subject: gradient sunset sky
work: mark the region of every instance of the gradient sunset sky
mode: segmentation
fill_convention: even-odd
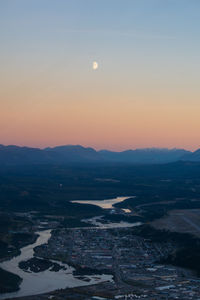
[[[200,0],[52,0],[0,0],[0,144],[13,144],[40,147],[68,144],[79,144],[100,149],[106,148],[118,150],[148,147],[179,147],[194,150],[200,146]],[[100,65],[96,71],[92,69],[94,60]]]

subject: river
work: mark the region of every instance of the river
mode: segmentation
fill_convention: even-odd
[[[57,272],[53,272],[49,270],[37,273],[29,272],[24,272],[18,265],[20,261],[24,261],[29,259],[33,257],[34,251],[33,249],[37,246],[47,243],[49,238],[51,237],[51,230],[46,230],[37,232],[39,236],[36,241],[36,242],[21,249],[21,254],[18,256],[11,259],[0,264],[0,267],[4,269],[20,276],[23,280],[20,286],[20,290],[16,292],[0,294],[0,299],[4,299],[16,297],[28,296],[40,294],[50,292],[59,289],[70,287],[74,287],[95,284],[105,281],[112,281],[112,275],[102,275],[84,276],[88,281],[81,280],[73,276],[73,272],[74,268],[62,263],[56,262],[61,265],[66,267],[66,270],[61,270]]]
[[[113,209],[116,207],[112,206],[117,203],[123,202],[125,200],[129,198],[135,198],[135,196],[128,196],[124,197],[117,197],[112,199],[98,200],[75,200],[71,201],[72,203],[87,204],[95,205],[100,207],[104,209]],[[129,211],[126,212],[130,212],[130,209]]]
[[[26,272],[19,268],[19,262],[24,261],[31,259],[34,255],[34,251],[33,249],[37,246],[47,243],[51,235],[51,230],[45,230],[43,231],[36,232],[39,236],[36,241],[36,242],[25,247],[21,248],[21,253],[20,255],[2,263],[0,265],[1,268],[15,274],[19,275],[23,280],[20,286],[20,290],[16,292],[10,293],[0,294],[0,299],[35,295],[39,294],[46,293],[59,289],[69,288],[73,287],[90,285],[95,284],[106,281],[112,281],[112,275],[101,275],[83,276],[88,281],[81,280],[77,278],[73,274],[74,269],[66,264],[59,262],[55,262],[66,268],[66,270],[61,269],[57,273],[49,270],[37,273],[31,272]],[[113,223],[112,222],[105,224],[101,223],[101,218],[100,216],[89,219],[83,221],[96,226],[101,229],[113,228],[122,227],[128,227],[139,226],[142,224],[140,222],[134,223],[123,222]],[[114,209],[114,204],[115,204],[123,201],[131,197],[117,197],[113,199],[102,200],[98,201],[87,200],[89,201],[70,201],[74,203],[89,204],[97,205],[105,209]],[[128,209],[126,213],[129,213]]]
[[[118,222],[110,222],[104,223],[103,218],[103,216],[97,216],[87,219],[82,219],[81,221],[92,225],[95,226],[96,226],[97,229],[106,229],[123,228],[132,227],[141,226],[142,224],[142,222],[137,222],[131,223],[122,221]],[[94,229],[95,227],[90,227]],[[87,229],[86,227],[85,229]],[[83,228],[84,230],[84,227]]]

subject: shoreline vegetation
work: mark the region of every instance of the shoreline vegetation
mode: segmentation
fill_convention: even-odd
[[[20,285],[22,281],[22,278],[21,278],[17,275],[7,271],[1,268],[0,269],[0,279],[1,277],[0,284],[0,292],[1,294],[5,293],[9,293],[18,291],[20,289]]]

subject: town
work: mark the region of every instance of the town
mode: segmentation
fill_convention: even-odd
[[[199,299],[200,289],[200,280],[191,271],[181,268],[164,264],[160,262],[171,253],[176,246],[169,242],[159,243],[152,242],[151,239],[147,239],[134,235],[134,231],[130,228],[118,228],[112,229],[90,228],[74,229],[58,229],[54,230],[48,243],[35,248],[35,255],[41,258],[47,259],[51,259],[67,263],[75,268],[74,275],[78,276],[84,280],[84,275],[93,274],[113,274],[113,280],[109,282],[105,281],[104,283],[79,288],[79,293],[86,293],[87,297],[79,299],[98,299],[96,298],[87,298],[91,291],[91,295],[95,295],[104,299]],[[62,292],[57,291],[54,299],[62,299]],[[70,295],[73,295],[73,288],[71,290]]]

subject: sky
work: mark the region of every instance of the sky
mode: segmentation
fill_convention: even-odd
[[[41,147],[69,144],[79,144],[96,148],[118,150],[152,147],[184,148],[194,150],[200,146],[200,0],[194,0],[27,0],[0,0],[0,144],[11,144]],[[98,68],[93,70],[94,62],[98,62]]]

